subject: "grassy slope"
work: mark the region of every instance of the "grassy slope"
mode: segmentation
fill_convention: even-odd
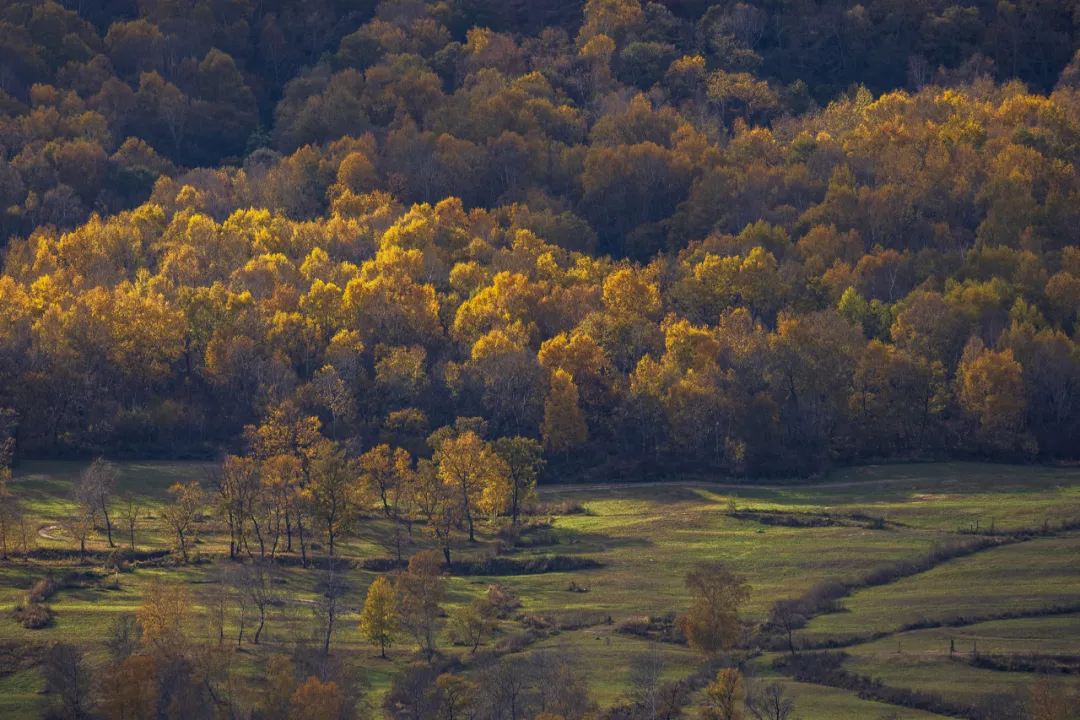
[[[788,488],[676,486],[544,489],[544,500],[570,498],[585,504],[590,514],[559,517],[554,525],[560,545],[526,552],[579,554],[599,559],[605,567],[583,572],[493,579],[512,587],[524,601],[523,612],[552,618],[620,619],[679,610],[687,604],[681,578],[689,566],[701,559],[723,559],[747,576],[754,589],[747,613],[760,618],[775,599],[795,596],[820,580],[854,578],[881,564],[916,555],[978,518],[984,528],[992,517],[998,529],[1039,526],[1080,516],[1080,472],[961,464],[859,469],[837,473],[821,486]],[[815,633],[884,628],[932,614],[948,615],[974,608],[1050,604],[1080,589],[1080,570],[1068,562],[1078,548],[1076,539],[1042,539],[965,558],[890,586],[860,592],[845,601],[852,612],[817,618],[808,630]],[[55,626],[31,632],[8,620],[0,620],[0,641],[35,643],[62,640],[83,643],[97,663],[104,660],[100,643],[112,618],[137,607],[140,589],[156,572],[187,581],[198,599],[221,563],[165,570],[140,569],[120,576],[120,590],[67,590],[54,597]],[[579,655],[600,703],[614,703],[625,691],[625,666],[648,643],[614,634],[607,625],[562,633],[543,644],[570,647]],[[392,662],[378,660],[354,631],[363,596],[374,574],[358,571],[352,574],[347,614],[334,642],[377,692],[387,686],[394,667],[408,659],[408,648],[395,648]],[[284,647],[310,627],[308,601],[314,597],[312,574],[289,568],[280,570],[283,593],[291,600],[274,613],[263,648],[246,647],[242,659],[248,666],[271,649]],[[37,524],[46,528],[62,519],[67,489],[81,466],[69,463],[35,463],[19,469],[13,486],[28,499]],[[734,495],[740,508],[883,515],[903,525],[884,531],[850,527],[786,528],[733,519],[726,514],[728,499]],[[145,498],[152,519],[173,482],[202,478],[202,466],[182,463],[124,464],[119,486]],[[792,684],[804,717],[877,717],[883,709],[841,691]],[[0,716],[30,716],[39,682],[33,669],[0,678]],[[921,666],[869,646],[849,662],[891,681],[922,683]],[[387,522],[371,518],[341,548],[350,557],[389,556]],[[27,569],[16,563],[0,569],[0,608],[14,605],[28,583]],[[488,578],[453,578],[450,605],[459,605],[485,589]],[[1044,630],[1035,624],[1014,629],[1009,648],[1038,651]],[[683,647],[663,646],[672,676],[689,674],[697,659]],[[139,547],[162,547],[169,539],[157,518],[144,521],[136,539]],[[938,675],[945,673],[969,687],[967,668],[952,661],[920,657]],[[224,538],[210,526],[202,534],[199,551],[210,556],[228,551]],[[567,592],[569,580],[590,588],[588,593]],[[488,543],[457,549],[472,554],[486,551]],[[67,547],[63,541],[40,539],[41,546]],[[941,642],[929,633],[911,642]],[[430,542],[418,536],[408,553]],[[207,632],[202,622],[192,626],[195,634]],[[900,718],[930,717],[901,711]],[[986,603],[976,598],[984,589],[989,594]]]

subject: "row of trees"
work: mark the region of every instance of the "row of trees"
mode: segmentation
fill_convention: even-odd
[[[212,515],[228,533],[230,559],[274,560],[279,554],[298,552],[305,568],[313,538],[325,539],[331,561],[342,538],[356,531],[363,518],[381,514],[394,523],[393,544],[400,562],[403,544],[418,522],[437,542],[449,566],[456,538],[475,540],[475,524],[481,519],[508,515],[513,526],[534,501],[537,472],[543,464],[539,442],[519,437],[485,441],[486,424],[478,418],[464,418],[430,436],[434,458],[415,461],[408,451],[383,444],[355,456],[350,445],[333,441],[321,435],[318,417],[302,417],[295,406],[288,404],[276,408],[261,426],[249,426],[250,454],[226,457],[219,466],[206,472],[205,487],[200,481],[178,482],[169,489],[171,499],[158,512],[185,563],[206,515]],[[81,561],[86,561],[88,542],[100,529],[111,549],[115,548],[114,531],[126,533],[131,552],[136,550],[136,527],[145,525],[149,509],[141,495],[116,492],[117,468],[100,457],[79,475],[70,493],[62,529],[78,546]],[[3,502],[0,506],[0,547],[6,552],[26,523],[19,498],[0,477]]]

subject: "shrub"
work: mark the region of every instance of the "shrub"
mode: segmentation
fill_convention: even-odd
[[[579,556],[553,555],[543,555],[519,559],[500,557],[490,557],[474,561],[458,561],[453,564],[453,569],[458,573],[465,575],[511,576],[516,575],[541,574],[551,572],[565,572],[602,567],[601,563],[591,558]]]
[[[523,651],[530,645],[543,637],[541,634],[531,630],[513,633],[503,636],[496,642],[495,647],[496,652],[500,654],[509,654]]]
[[[44,603],[52,597],[60,587],[51,575],[37,581],[30,590],[26,591],[25,604],[29,605],[34,604],[40,604]]]
[[[519,598],[509,589],[499,584],[491,584],[488,588],[486,601],[496,617],[500,619],[505,619],[515,610],[521,607],[522,604]]]
[[[15,608],[13,615],[18,622],[26,629],[41,629],[46,627],[51,624],[52,618],[52,613],[47,603],[26,603],[25,605]]]

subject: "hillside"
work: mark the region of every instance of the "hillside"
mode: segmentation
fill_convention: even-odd
[[[0,598],[0,707],[16,717],[231,720],[621,720],[965,717],[971,720],[1075,720],[1080,697],[1062,677],[1080,672],[1075,649],[1080,373],[1080,9],[1068,2],[665,0],[8,0],[0,4]]]

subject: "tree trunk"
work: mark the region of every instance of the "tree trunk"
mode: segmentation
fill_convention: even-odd
[[[253,517],[252,522],[260,547],[260,557],[265,559],[265,546],[261,531],[257,522],[256,522]]]
[[[297,531],[300,544],[302,559],[302,567],[307,568],[308,566],[308,562],[306,552],[306,543],[304,537],[304,531],[301,517],[299,511],[297,514]]]
[[[230,535],[230,547],[229,556],[230,560],[236,560],[236,555],[237,535],[235,525],[235,521],[231,511],[228,516],[228,523]]]
[[[106,524],[107,535],[108,543],[110,548],[115,548],[112,536],[112,531],[111,522],[104,502],[102,502],[102,506],[103,514]]]
[[[285,514],[286,527],[287,543],[286,552],[292,552],[292,531],[291,518],[290,514],[287,510]]]
[[[259,624],[253,639],[253,644],[258,645],[261,633],[263,630],[265,622],[265,608],[260,605],[259,610],[260,615],[260,619]]]

